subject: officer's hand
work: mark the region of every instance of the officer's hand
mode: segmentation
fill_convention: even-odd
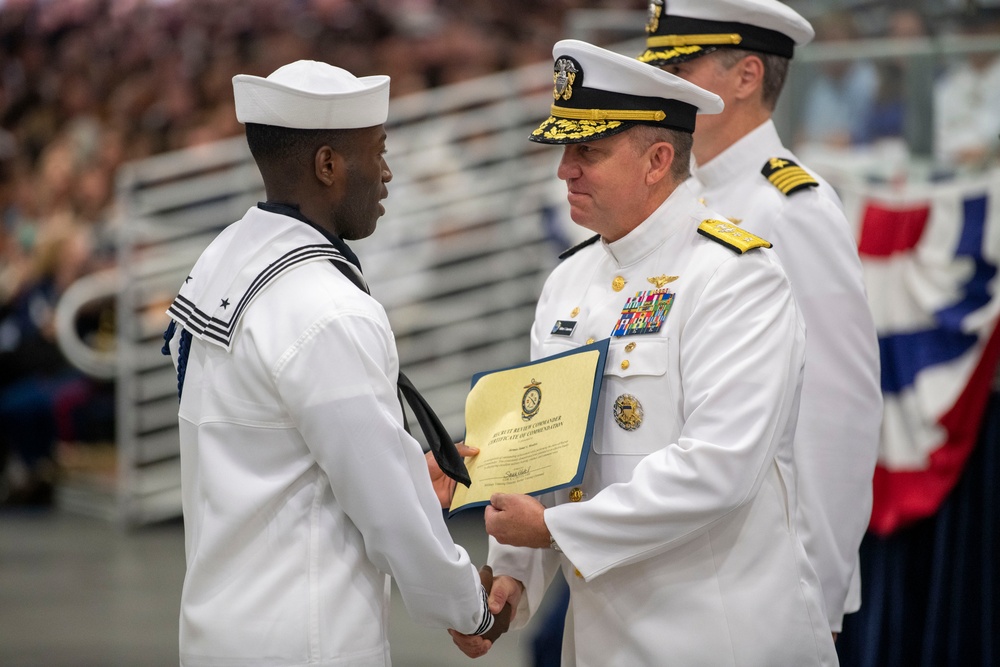
[[[503,544],[514,546],[549,548],[551,537],[544,521],[544,506],[536,499],[528,495],[496,493],[491,496],[491,504],[485,508],[484,516],[486,532]]]
[[[490,611],[496,615],[502,614],[503,610],[510,609],[510,617],[508,623],[513,621],[518,606],[524,589],[523,584],[518,580],[506,575],[501,575],[494,578],[492,590],[489,597],[489,603]]]
[[[431,452],[427,452],[425,456],[431,481],[437,497],[443,509],[449,509],[456,485],[456,482],[445,474],[440,468],[436,460]],[[479,454],[479,449],[466,446],[464,442],[456,443],[459,454],[464,457],[470,457]]]
[[[490,610],[494,617],[493,625],[482,637],[492,642],[508,630],[513,616],[513,609],[510,603],[505,603],[509,594],[504,583],[497,597],[493,597],[494,580],[492,568],[485,564],[479,571],[481,582],[490,598]]]
[[[453,629],[448,630],[456,646],[466,655],[471,658],[476,658],[486,654],[500,635],[508,629],[523,590],[523,585],[517,580],[505,575],[493,578],[492,571],[487,565],[480,570],[480,578],[490,595],[489,603],[491,612],[494,616],[494,624],[490,631],[481,636],[462,634]]]

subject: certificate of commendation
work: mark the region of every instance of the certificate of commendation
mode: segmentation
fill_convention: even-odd
[[[474,375],[466,404],[466,445],[480,449],[478,455],[465,459],[472,483],[468,488],[458,484],[452,500],[450,512],[488,504],[492,494],[496,492],[538,494],[581,483],[592,439],[598,398],[610,340],[604,340],[519,366]]]

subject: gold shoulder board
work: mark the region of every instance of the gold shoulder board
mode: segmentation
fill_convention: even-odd
[[[771,248],[771,243],[744,230],[729,222],[712,219],[706,219],[699,225],[698,233],[719,243],[741,254],[758,247]]]
[[[820,185],[809,173],[795,163],[787,159],[774,157],[768,160],[760,172],[779,190],[786,196],[803,189]]]

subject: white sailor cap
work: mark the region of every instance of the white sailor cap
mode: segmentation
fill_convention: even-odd
[[[280,67],[266,78],[242,74],[232,77],[237,119],[242,123],[253,123],[299,129],[351,129],[371,127],[385,123],[388,116],[389,86],[390,78],[384,75],[357,77],[345,70],[326,63],[308,60],[300,60]]]
[[[646,50],[637,59],[658,66],[687,61],[712,52],[719,48],[735,48],[761,52],[792,58],[795,46],[805,45],[814,38],[814,30],[808,21],[788,6],[777,0],[650,0],[648,10]]]
[[[554,144],[578,143],[613,135],[639,124],[665,127],[690,133],[694,131],[696,114],[700,113],[719,114],[724,106],[720,97],[678,77],[642,63],[635,59],[577,40],[561,40],[554,45],[553,98],[550,115],[529,138],[536,142]]]

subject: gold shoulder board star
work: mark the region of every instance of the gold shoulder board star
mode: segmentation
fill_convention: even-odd
[[[662,288],[665,285],[676,280],[680,276],[673,276],[659,275],[661,276],[649,277],[648,276],[647,281],[654,285],[658,289]]]

